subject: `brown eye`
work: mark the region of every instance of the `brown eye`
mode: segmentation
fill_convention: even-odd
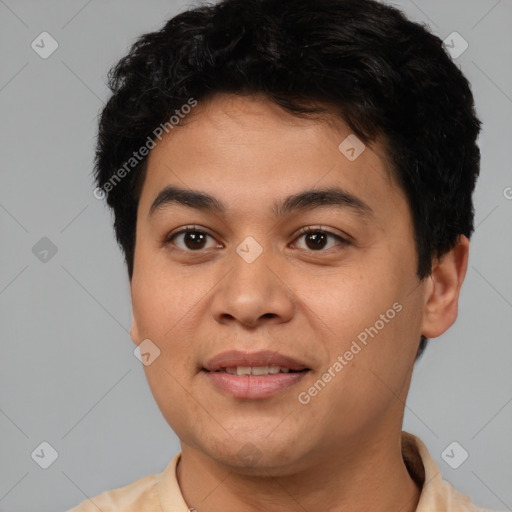
[[[210,238],[214,243],[209,247],[213,247],[217,246],[214,239],[208,234],[202,231],[191,229],[186,229],[174,234],[167,239],[165,243],[171,243],[181,249],[189,251],[196,251],[207,248],[208,238]]]
[[[313,228],[304,228],[298,238],[299,239],[303,238],[305,247],[298,247],[314,251],[321,251],[324,249],[330,249],[338,245],[342,246],[342,247],[349,244],[349,242],[341,237],[330,232]],[[339,243],[332,243],[336,241]]]
[[[186,247],[192,250],[199,249],[203,248],[205,244],[207,235],[201,232],[197,231],[189,231],[184,234],[183,240]]]
[[[328,240],[328,236],[324,233],[315,232],[311,233],[307,233],[305,236],[305,242],[308,248],[315,250],[324,248]]]

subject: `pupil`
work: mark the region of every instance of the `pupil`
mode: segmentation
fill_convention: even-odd
[[[322,247],[325,246],[326,239],[326,235],[323,233],[309,233],[306,238],[306,242],[309,248],[317,249]]]
[[[200,248],[204,245],[205,237],[203,233],[196,231],[189,231],[185,236],[185,242],[186,246],[190,249],[196,249]]]

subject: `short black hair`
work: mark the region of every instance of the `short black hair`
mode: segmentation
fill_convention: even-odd
[[[359,139],[368,144],[382,136],[396,182],[405,191],[412,216],[417,257],[417,274],[421,280],[431,274],[433,258],[440,257],[454,247],[460,234],[470,237],[474,228],[473,190],[479,173],[480,153],[476,142],[481,126],[475,112],[470,84],[445,50],[443,42],[425,26],[408,20],[399,9],[372,0],[223,0],[215,4],[205,4],[183,12],[166,22],[161,30],[145,34],[138,38],[129,51],[109,72],[108,80],[112,95],[101,112],[95,162],[95,181],[114,213],[115,235],[124,253],[130,279],[133,273],[137,209],[148,158],[133,159],[133,155],[155,138],[155,129],[164,124],[185,105],[210,98],[217,93],[261,94],[296,116],[337,112]],[[427,339],[421,338],[420,353]]]

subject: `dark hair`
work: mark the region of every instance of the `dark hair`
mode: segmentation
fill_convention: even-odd
[[[108,192],[107,203],[113,210],[116,237],[124,253],[130,279],[133,271],[137,206],[145,173],[146,157],[134,163],[132,171],[125,165],[139,149],[155,139],[155,130],[192,99],[202,101],[219,92],[242,94],[262,94],[297,116],[337,112],[363,142],[370,143],[383,136],[395,180],[407,195],[413,221],[418,259],[417,274],[421,280],[431,274],[432,262],[455,246],[459,233],[471,237],[474,217],[472,194],[479,171],[480,154],[476,141],[480,128],[469,83],[444,49],[442,41],[423,26],[410,21],[397,9],[371,0],[224,0],[216,4],[202,6],[181,13],[168,21],[161,30],[143,35],[109,73],[109,85],[112,95],[101,113],[95,163],[95,180],[101,192]],[[126,173],[114,182],[113,178],[124,165]],[[427,340],[421,337],[420,353]]]

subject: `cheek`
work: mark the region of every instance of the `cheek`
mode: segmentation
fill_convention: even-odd
[[[140,257],[134,269],[131,287],[133,314],[138,326],[140,335],[145,337],[163,340],[170,335],[180,319],[186,315],[197,301],[195,290],[197,289],[181,277],[180,273],[175,270],[171,272],[166,267],[165,262],[149,258]]]
[[[411,273],[401,272],[390,267],[382,269],[373,264],[356,273],[349,272],[341,273],[327,281],[304,281],[296,287],[297,295],[304,298],[304,304],[311,313],[323,335],[319,335],[318,343],[322,343],[327,354],[324,371],[328,371],[341,355],[343,359],[343,370],[335,373],[337,383],[329,390],[334,394],[349,392],[350,396],[358,398],[352,403],[350,397],[338,398],[356,407],[359,399],[377,408],[384,395],[392,393],[385,386],[398,393],[413,364],[421,325],[421,291]],[[379,382],[380,377],[385,384]]]
[[[171,427],[178,435],[181,440],[187,441],[190,436],[190,425],[194,423],[194,418],[200,417],[204,412],[199,405],[202,400],[196,400],[192,394],[186,392],[190,387],[190,383],[185,380],[184,376],[180,375],[177,368],[169,367],[168,363],[157,360],[150,366],[145,367],[144,369],[149,387],[156,403],[163,416]],[[160,366],[156,363],[160,361]]]
[[[321,278],[301,279],[293,288],[314,317],[318,317],[330,333],[329,337],[337,337],[342,343],[351,339],[366,328],[372,325],[379,319],[379,315],[386,312],[400,296],[400,283],[393,279],[389,279],[389,272],[376,272],[375,267],[370,266],[366,269],[348,269],[344,271],[339,269],[331,276],[325,276]]]
[[[328,361],[311,388],[303,390],[311,396],[309,406],[314,413],[310,428],[315,424],[322,428],[327,425],[328,431],[325,436],[334,438],[342,433],[347,436],[354,435],[361,429],[372,428],[392,411],[397,411],[397,418],[406,398],[407,386],[414,361],[417,345],[416,340],[412,334],[419,324],[414,316],[414,308],[407,304],[399,304],[403,307],[398,313],[393,309],[387,308],[386,302],[382,308],[367,304],[365,308],[360,308],[358,318],[342,313],[335,328],[342,334],[336,337],[331,336],[328,348],[329,354]],[[384,314],[389,323],[380,319],[380,314]],[[340,418],[335,422],[330,421],[332,417]]]
[[[212,283],[203,274],[194,278],[189,269],[180,270],[176,265],[171,266],[161,254],[151,257],[149,253],[145,259],[142,251],[134,271],[131,288],[133,314],[140,340],[147,338],[153,341],[161,351],[157,362],[171,373],[158,372],[151,367],[145,367],[150,384],[159,382],[162,387],[168,386],[173,388],[186,380],[196,369],[192,351],[199,316],[203,318],[205,305],[204,300]],[[178,379],[179,383],[173,382],[173,377]],[[159,391],[156,385],[154,391]]]

